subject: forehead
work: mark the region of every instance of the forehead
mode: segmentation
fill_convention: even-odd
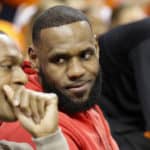
[[[13,43],[11,38],[9,38],[6,34],[0,33],[0,39],[1,43],[5,43],[8,44]]]
[[[0,57],[7,56],[5,55],[19,56],[20,58],[21,54],[19,50],[18,50],[17,46],[16,46],[14,41],[6,35],[4,34],[0,34]]]
[[[51,49],[56,48],[67,48],[81,46],[82,44],[82,46],[93,42],[94,38],[90,25],[85,21],[79,21],[77,22],[60,26],[56,27],[49,28],[43,29],[41,31],[40,37],[41,45],[48,47]]]

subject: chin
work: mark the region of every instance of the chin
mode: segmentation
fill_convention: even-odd
[[[65,93],[66,97],[70,98],[68,99],[74,103],[78,104],[82,104],[87,102],[89,97],[89,94],[84,92],[85,93],[77,94],[79,95],[75,94],[77,95],[70,94],[66,94]],[[83,94],[84,94],[84,95],[83,96]]]
[[[101,78],[100,73],[96,79],[96,81],[93,86],[94,87],[89,88],[85,91],[77,95],[77,94],[67,91],[63,89],[59,89],[54,86],[53,83],[49,83],[46,79],[42,71],[40,69],[40,73],[43,89],[44,91],[49,93],[50,92],[56,93],[59,99],[58,106],[59,110],[68,114],[74,114],[80,112],[86,111],[87,110],[97,103],[97,100],[100,99],[101,87]]]
[[[70,100],[74,103],[78,104],[82,104],[86,102],[88,99],[89,98],[84,99],[86,98],[70,98]]]

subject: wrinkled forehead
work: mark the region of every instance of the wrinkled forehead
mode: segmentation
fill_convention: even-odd
[[[1,56],[3,52],[4,55],[6,53],[8,55],[13,55],[18,56],[16,55],[20,56],[21,54],[21,53],[18,48],[16,44],[13,40],[14,39],[11,39],[8,35],[2,34],[0,34],[0,52]]]
[[[1,33],[0,34],[0,42],[3,43],[10,45],[15,45],[13,42],[13,40],[5,34]]]
[[[12,40],[8,35],[1,33],[0,36],[0,46],[11,47],[12,47],[17,50],[18,50],[18,48],[15,42],[14,40],[13,42],[13,38]]]

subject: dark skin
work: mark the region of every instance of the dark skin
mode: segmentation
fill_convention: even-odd
[[[63,93],[64,96],[68,97],[68,101],[70,101],[72,106],[84,106],[88,102],[91,91],[95,83],[99,69],[99,55],[98,57],[99,52],[94,35],[93,34],[90,25],[85,21],[79,21],[77,22],[61,26],[43,29],[41,30],[40,35],[40,42],[38,42],[38,45],[34,45],[33,50],[37,57],[39,63],[40,69],[40,74],[42,74],[42,80],[44,79],[48,85],[44,85],[44,89],[47,86],[49,90],[48,92],[52,92],[51,91],[49,86],[55,88],[55,92]],[[62,96],[58,96],[59,98],[59,102],[63,102],[61,101]]]

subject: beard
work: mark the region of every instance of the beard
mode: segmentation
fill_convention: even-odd
[[[101,93],[102,78],[102,74],[101,71],[99,71],[94,84],[92,88],[88,98],[85,102],[81,103],[74,102],[71,98],[67,96],[62,92],[55,87],[53,83],[50,83],[50,85],[48,81],[47,81],[45,76],[41,69],[40,69],[39,73],[41,80],[42,85],[44,92],[49,93],[53,93],[57,94],[59,100],[58,101],[58,107],[59,111],[61,111],[70,115],[74,115],[73,114],[85,111],[89,109],[96,104],[97,104],[100,99]]]

